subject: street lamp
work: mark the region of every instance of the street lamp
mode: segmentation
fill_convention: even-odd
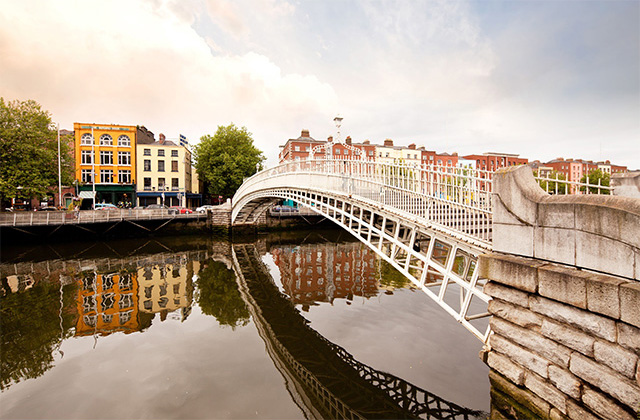
[[[337,142],[340,142],[340,131],[341,123],[343,119],[340,115],[339,115],[334,118],[334,121],[337,128]]]
[[[62,201],[61,180],[61,153],[60,138],[60,134],[59,123],[57,123],[56,126],[57,131],[58,153],[58,177],[59,203],[59,207],[62,208]]]

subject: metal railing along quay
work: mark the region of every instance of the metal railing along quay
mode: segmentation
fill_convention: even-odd
[[[70,211],[45,211],[39,212],[27,211],[23,211],[0,213],[0,226],[52,226],[94,223],[145,220],[190,219],[206,219],[207,213],[198,213],[182,214],[166,209],[119,209],[117,210],[84,210],[76,212]]]

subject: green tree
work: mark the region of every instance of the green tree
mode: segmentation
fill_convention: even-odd
[[[207,315],[213,315],[221,325],[226,325],[230,326],[234,329],[238,326],[243,326],[248,324],[250,315],[238,289],[234,272],[226,267],[224,263],[216,261],[209,260],[204,267],[198,274],[198,278],[197,283],[199,291],[197,300],[202,312]]]
[[[48,187],[58,185],[58,147],[56,130],[52,126],[50,113],[42,109],[38,103],[32,100],[5,102],[4,98],[0,98],[0,198],[2,202],[13,197],[25,199],[47,195]],[[61,139],[61,155],[65,169],[63,182],[69,186],[72,181],[71,172],[72,162],[69,144]]]
[[[566,176],[564,174],[557,171],[553,170],[545,176],[540,179],[537,179],[538,183],[543,190],[550,194],[567,194],[567,186],[566,182],[561,182],[566,180]],[[537,176],[537,171],[534,171],[534,176]]]
[[[240,186],[245,178],[250,176],[263,167],[262,164],[265,159],[262,152],[254,146],[252,135],[248,132],[246,127],[238,128],[233,123],[228,126],[219,126],[214,136],[206,135],[201,137],[199,144],[195,146],[196,169],[200,179],[207,183],[209,193],[215,195],[221,195],[225,197],[231,197]]]
[[[582,183],[587,183],[590,185],[595,185],[595,187],[589,186],[589,193],[594,194],[600,194],[607,195],[611,192],[607,189],[602,189],[598,188],[598,185],[602,186],[609,187],[610,183],[610,174],[599,169],[592,171],[587,175],[583,175],[580,181]],[[587,186],[581,186],[580,189],[582,192],[586,191]]]

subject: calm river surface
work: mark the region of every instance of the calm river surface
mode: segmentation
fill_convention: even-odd
[[[426,400],[459,414],[458,418],[485,418],[490,403],[488,369],[477,356],[482,343],[372,252],[343,232],[327,231],[301,231],[230,240],[191,236],[2,249],[0,303],[1,351],[0,418],[5,419],[255,419],[350,418],[428,418]]]

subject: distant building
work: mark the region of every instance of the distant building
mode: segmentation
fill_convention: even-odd
[[[369,159],[374,159],[375,147],[367,140],[361,143],[353,143],[351,137],[347,137],[343,143],[338,142],[334,143],[332,136],[325,140],[317,140],[311,137],[308,130],[301,130],[301,136],[295,139],[289,139],[284,145],[280,146],[279,162],[292,161],[306,159],[313,153],[315,158],[323,158],[330,156],[337,158],[351,158],[358,156]]]
[[[497,153],[491,152],[487,152],[477,156],[476,154],[463,156],[464,159],[468,160],[472,160],[476,162],[476,170],[483,170],[492,172],[502,167],[506,167],[520,165],[529,163],[527,158],[520,158],[518,154]]]
[[[163,204],[170,206],[194,207],[201,204],[201,196],[198,190],[194,191],[194,184],[197,188],[197,175],[192,166],[192,154],[187,147],[166,139],[165,135],[160,133],[158,141],[150,142],[146,137],[145,142],[137,144],[137,194],[138,200],[137,205],[142,206],[153,204]]]

